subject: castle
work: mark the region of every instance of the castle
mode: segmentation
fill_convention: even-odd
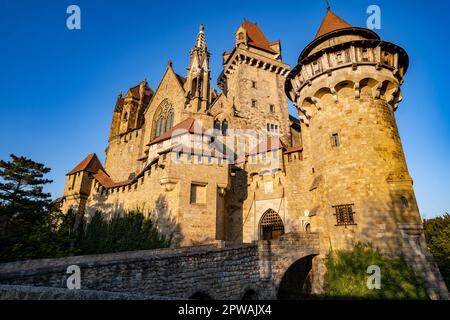
[[[63,211],[71,209],[89,218],[97,210],[111,216],[129,210],[138,210],[150,214],[162,233],[170,237],[172,247],[206,244],[219,240],[244,243],[275,239],[291,233],[319,233],[321,258],[331,249],[351,249],[356,242],[369,242],[388,255],[404,255],[414,269],[426,270],[427,282],[437,295],[446,291],[426,246],[421,220],[397,127],[394,112],[402,99],[400,88],[409,63],[407,53],[397,45],[384,41],[372,30],[351,26],[329,9],[315,37],[300,54],[297,65],[293,69],[282,61],[280,41],[269,41],[257,24],[245,20],[235,31],[235,46],[223,54],[223,70],[218,79],[220,94],[211,86],[209,59],[204,27],[201,26],[194,46],[191,50],[187,75],[180,75],[175,72],[170,61],[157,88],[152,90],[145,80],[128,90],[125,95],[119,94],[115,105],[104,166],[94,153],[87,157],[68,173],[62,203]],[[288,113],[288,98],[298,111],[299,120]]]

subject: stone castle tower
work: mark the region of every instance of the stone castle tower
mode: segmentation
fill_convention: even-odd
[[[407,53],[397,45],[384,41],[373,31],[351,26],[329,10],[315,38],[300,54],[297,65],[288,76],[286,83],[286,92],[297,108],[301,122],[303,141],[303,159],[314,173],[316,183],[311,199],[318,214],[311,219],[312,230],[322,234],[322,246],[331,246],[335,249],[350,249],[356,241],[370,242],[387,254],[392,255],[403,253],[411,265],[427,265],[431,258],[427,250],[420,216],[413,188],[413,182],[408,170],[394,114],[402,97],[400,90],[409,62]],[[433,271],[427,268],[425,278]],[[344,226],[338,233],[336,226]],[[436,287],[436,295],[441,290]]]
[[[422,275],[432,298],[447,297],[448,293],[426,245],[421,220],[395,119],[394,112],[402,98],[400,87],[408,67],[408,55],[397,45],[384,41],[373,31],[352,26],[328,10],[316,37],[300,54],[297,65],[292,69],[282,61],[280,41],[269,41],[257,24],[245,20],[235,31],[233,48],[223,54],[223,69],[217,81],[221,93],[213,89],[210,80],[209,52],[202,24],[190,53],[186,77],[176,74],[170,61],[157,88],[153,91],[145,80],[128,90],[124,96],[120,93],[115,104],[104,167],[95,154],[91,154],[68,173],[62,204],[63,210],[73,209],[89,218],[98,209],[108,216],[129,210],[139,210],[150,215],[163,234],[175,240],[171,246],[190,246],[218,241],[247,243],[271,240],[310,232],[319,234],[320,251],[310,257],[314,276],[313,291],[319,292],[324,270],[323,259],[330,249],[349,249],[359,242],[369,242],[388,255],[405,257],[410,267]],[[240,151],[235,148],[243,134],[233,135],[237,130],[253,132]],[[298,109],[299,119],[288,114],[288,97]]]

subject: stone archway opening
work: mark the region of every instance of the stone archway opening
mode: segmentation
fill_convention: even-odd
[[[259,300],[259,298],[257,292],[251,289],[246,291],[242,298],[242,300]]]
[[[279,286],[277,296],[278,300],[293,300],[304,299],[311,295],[312,291],[312,264],[313,258],[317,255],[310,255],[302,258],[296,261],[288,268],[284,274]]]
[[[278,213],[271,209],[268,209],[263,215],[260,221],[259,227],[260,231],[260,240],[271,240],[275,239],[279,237],[285,233],[284,224],[281,218]]]

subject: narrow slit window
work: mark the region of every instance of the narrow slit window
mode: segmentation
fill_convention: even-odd
[[[338,133],[333,133],[331,136],[331,143],[332,147],[339,147],[340,145],[340,138]]]

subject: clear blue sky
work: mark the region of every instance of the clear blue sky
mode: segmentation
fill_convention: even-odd
[[[301,50],[314,36],[325,13],[325,1],[298,0],[292,1],[163,1],[37,0],[0,0],[0,91],[1,95],[0,158],[5,160],[10,153],[27,156],[52,168],[51,177],[55,182],[46,189],[55,197],[61,195],[65,181],[65,174],[88,154],[95,151],[103,161],[115,99],[120,90],[126,91],[146,77],[151,87],[155,90],[170,57],[177,72],[183,75],[187,66],[189,49],[193,46],[200,22],[205,24],[208,47],[212,53],[211,62],[213,83],[221,71],[221,53],[233,46],[234,32],[244,18],[257,23],[271,40],[281,39],[284,61],[293,66]],[[352,25],[364,27],[367,18],[366,9],[370,4],[380,5],[382,13],[382,29],[377,31],[383,39],[393,42],[405,48],[410,56],[411,63],[403,88],[404,99],[396,113],[399,128],[422,216],[426,218],[450,211],[450,123],[448,74],[449,68],[448,16],[450,4],[446,1],[331,0],[333,10]],[[66,27],[66,9],[71,4],[79,4],[82,14],[82,30],[70,32]]]

